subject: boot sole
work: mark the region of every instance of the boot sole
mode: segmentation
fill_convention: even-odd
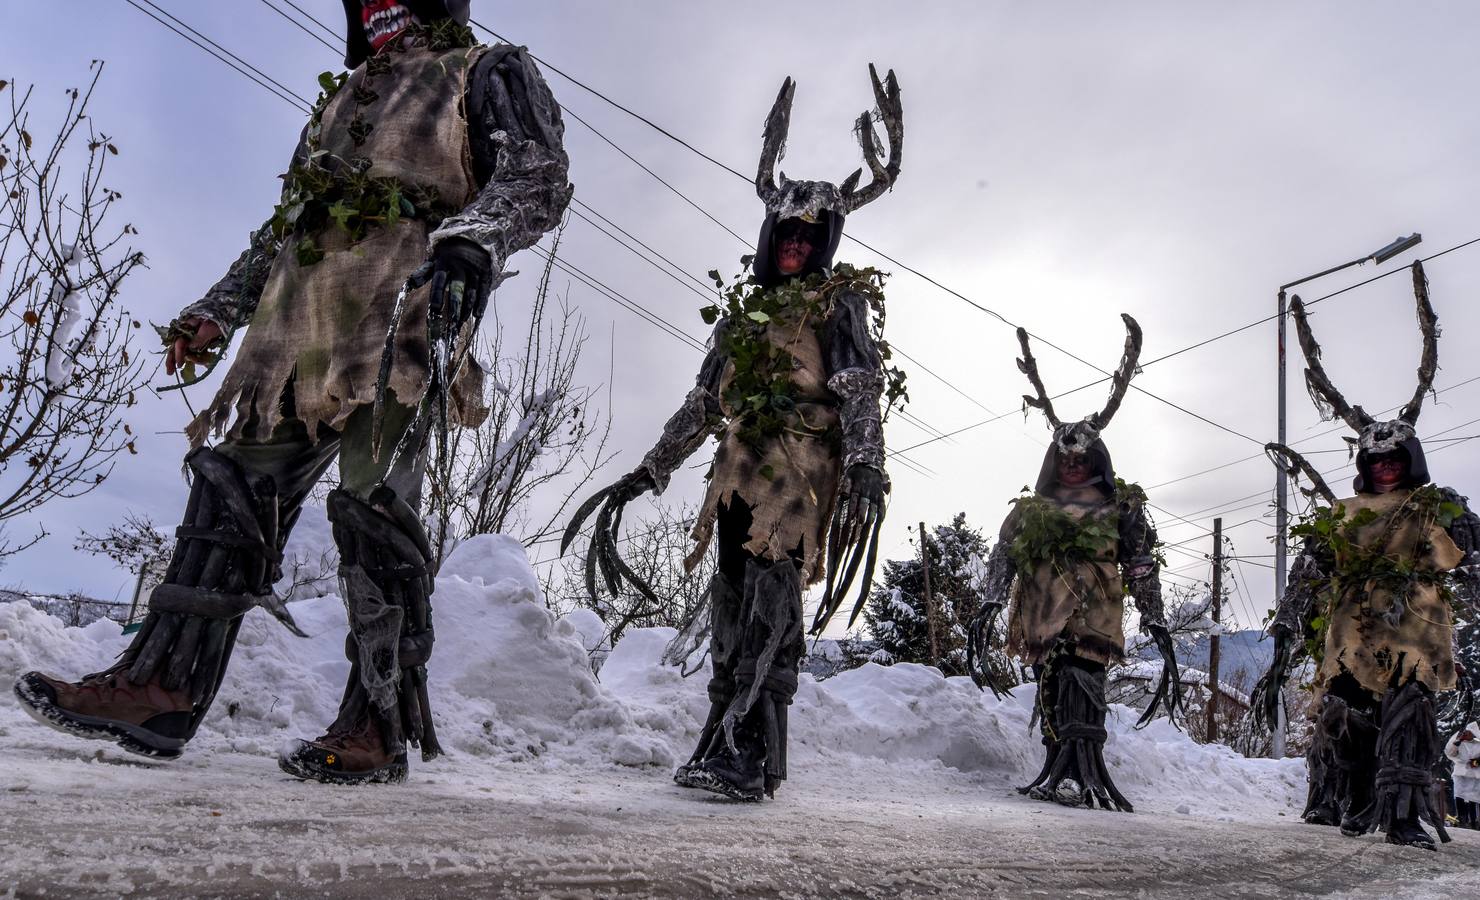
[[[278,763],[281,770],[299,779],[334,785],[395,784],[403,783],[408,777],[409,765],[402,759],[370,772],[356,773],[341,772],[323,768],[309,760],[291,756],[279,756]]]
[[[684,786],[697,788],[712,793],[718,794],[742,802],[760,802],[763,796],[763,791],[758,789],[752,792],[741,789],[705,770],[700,769],[690,773],[689,779],[690,783]]]
[[[22,709],[38,722],[59,731],[81,738],[107,741],[130,753],[158,760],[175,760],[181,755],[187,740],[165,737],[140,726],[118,721],[83,715],[66,710],[56,705],[44,694],[30,686],[24,676],[14,684],[13,692],[20,701]]]
[[[1438,850],[1437,845],[1431,840],[1406,840],[1396,835],[1390,834],[1386,834],[1386,843],[1394,845],[1416,847],[1435,852]]]

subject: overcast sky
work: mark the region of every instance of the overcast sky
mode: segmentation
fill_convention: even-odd
[[[748,2],[478,2],[473,17],[742,172],[754,171],[762,122],[784,76],[799,80],[786,173],[838,181],[860,163],[850,123],[871,101],[866,64],[895,68],[903,90],[908,144],[897,189],[850,219],[850,234],[1106,370],[1119,362],[1122,311],[1141,321],[1147,361],[1272,314],[1278,285],[1373,251],[1400,234],[1423,232],[1422,256],[1479,237],[1475,47],[1480,44],[1480,9],[1469,3],[1322,3]],[[151,266],[128,281],[124,302],[137,315],[162,324],[216,280],[270,210],[304,115],[119,0],[6,0],[0,78],[38,85],[37,114],[61,111],[62,89],[84,82],[91,58],[107,60],[94,118],[123,150],[111,171]],[[1206,578],[1212,516],[1221,514],[1238,555],[1232,613],[1248,625],[1271,605],[1272,469],[1259,446],[1275,437],[1275,325],[1270,322],[1146,368],[1135,384],[1238,435],[1133,391],[1106,436],[1121,475],[1148,487],[1169,552],[1170,581]],[[890,340],[950,382],[949,386],[909,363],[912,415],[947,433],[1018,407],[1027,383],[1016,371],[1013,329],[949,293],[847,241],[838,258],[895,271],[888,287]],[[129,576],[71,550],[79,526],[99,527],[134,510],[172,528],[186,493],[179,472],[186,412],[177,394],[146,401],[129,419],[144,438],[97,493],[45,509],[50,539],[7,564],[0,581],[40,590],[125,596]],[[1039,416],[1016,414],[906,454],[925,474],[895,461],[885,551],[908,556],[910,528],[964,511],[972,523],[994,532],[1013,496],[1035,476],[1048,432]],[[591,329],[584,382],[613,384],[615,477],[635,465],[690,385],[700,354],[577,282],[569,290]],[[745,247],[570,118],[566,137],[578,197],[697,276],[714,267],[732,274]],[[1408,278],[1399,274],[1321,304],[1312,319],[1334,380],[1353,402],[1384,410],[1410,397],[1420,348]],[[763,211],[750,186],[547,70],[556,98],[738,233],[752,235]],[[157,2],[305,97],[316,94],[315,75],[342,63],[262,2]],[[577,219],[560,250],[565,259],[701,339],[700,299]],[[1444,331],[1439,389],[1478,375],[1480,244],[1428,264],[1433,297]],[[1292,361],[1290,433],[1324,470],[1347,464],[1340,431],[1320,422],[1302,387],[1298,357]],[[1479,435],[1480,381],[1443,394],[1423,413],[1420,435]],[[1428,444],[1436,480],[1480,497],[1479,442]],[[1040,345],[1040,367],[1051,393],[1097,378],[1086,365]],[[512,319],[529,303],[539,261],[526,253],[496,302]],[[1411,261],[1411,253],[1380,268],[1356,268],[1301,288],[1308,300]],[[1057,402],[1066,420],[1100,408],[1103,387]],[[886,438],[895,450],[930,439],[919,427],[894,417]],[[679,474],[665,499],[699,499],[702,467]],[[296,0],[337,29],[342,7],[332,0]],[[11,523],[18,538],[37,523]]]

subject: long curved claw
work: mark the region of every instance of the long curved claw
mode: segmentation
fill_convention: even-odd
[[[585,501],[577,510],[563,534],[560,549],[562,556],[583,528],[585,521],[591,514],[614,489],[616,485],[612,485],[598,491]]]
[[[1169,634],[1159,629],[1152,634],[1163,659],[1163,668],[1157,687],[1144,712],[1135,725],[1137,729],[1143,728],[1151,722],[1160,708],[1165,708],[1169,722],[1180,730],[1177,720],[1177,714],[1181,707],[1182,686],[1174,649]],[[1214,690],[1216,685],[1209,689]]]
[[[876,567],[879,544],[879,539],[883,522],[883,513],[877,513],[868,542],[867,556],[860,585],[858,598],[848,620],[848,629],[852,628],[863,609],[868,598],[872,580]]]
[[[296,622],[287,607],[285,599],[274,592],[254,598],[255,603],[277,619],[282,624],[294,635],[301,638],[309,638],[308,634],[301,629]]]

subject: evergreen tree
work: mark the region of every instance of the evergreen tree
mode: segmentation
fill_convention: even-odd
[[[935,527],[927,537],[925,551],[929,558],[931,587],[935,602],[935,627],[939,659],[932,657],[922,569],[917,538],[917,554],[913,559],[885,561],[882,575],[862,613],[879,646],[871,660],[881,663],[908,662],[939,666],[946,675],[966,675],[966,631],[981,602],[974,586],[989,551],[988,541],[978,530],[967,525],[964,512],[959,514],[948,524]]]

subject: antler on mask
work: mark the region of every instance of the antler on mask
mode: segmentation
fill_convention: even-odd
[[[1090,417],[1088,421],[1099,431],[1103,431],[1118,410],[1137,370],[1138,361],[1142,346],[1142,333],[1138,322],[1128,314],[1121,315],[1127,331],[1121,364],[1112,379],[1112,389],[1106,405],[1102,411]]]
[[[767,118],[763,134],[763,147],[755,183],[758,195],[768,208],[774,204],[779,194],[776,178],[776,165],[783,155],[789,128],[790,117],[796,86],[791,78],[787,76]],[[783,173],[782,182],[786,180]]]
[[[904,137],[903,112],[899,85],[892,69],[887,73],[885,83],[880,82],[874,65],[870,63],[869,70],[879,118],[883,125],[889,144],[889,158],[887,164],[880,161],[881,150],[874,127],[874,112],[865,110],[858,119],[855,128],[871,177],[870,183],[861,190],[855,189],[862,175],[861,167],[848,177],[840,187],[845,205],[845,213],[849,213],[880,197],[892,187],[900,172]]]
[[[1411,426],[1416,425],[1425,395],[1431,392],[1434,378],[1437,370],[1437,348],[1439,332],[1436,314],[1430,301],[1427,280],[1421,262],[1416,261],[1411,265],[1418,320],[1423,340],[1423,349],[1418,372],[1418,384],[1412,399],[1400,412],[1399,418]]]
[[[1036,360],[1031,351],[1028,334],[1025,328],[1019,327],[1017,333],[1023,356],[1017,360],[1018,369],[1028,378],[1036,393],[1036,398],[1025,394],[1023,398],[1025,409],[1030,406],[1039,410],[1043,413],[1051,428],[1057,429],[1062,425],[1053,408],[1051,401],[1038,372]]]
[[[799,216],[812,220],[825,212],[845,216],[887,192],[898,178],[902,161],[903,133],[903,113],[898,82],[892,69],[881,83],[871,63],[870,74],[878,110],[864,112],[855,124],[868,170],[872,173],[870,184],[861,189],[857,188],[864,169],[853,172],[841,185],[823,181],[794,181],[778,170],[778,162],[784,155],[796,85],[790,77],[785,80],[765,123],[762,150],[755,181],[757,193],[770,214],[783,218]],[[889,144],[888,162],[881,161],[883,151],[874,127],[875,117],[883,124]]]
[[[1324,420],[1338,416],[1354,430],[1360,433],[1368,426],[1374,423],[1375,419],[1359,406],[1352,406],[1335,387],[1321,364],[1321,348],[1314,337],[1308,321],[1305,306],[1299,296],[1294,296],[1290,304],[1290,310],[1295,321],[1299,343],[1307,363],[1305,378],[1309,394]]]

